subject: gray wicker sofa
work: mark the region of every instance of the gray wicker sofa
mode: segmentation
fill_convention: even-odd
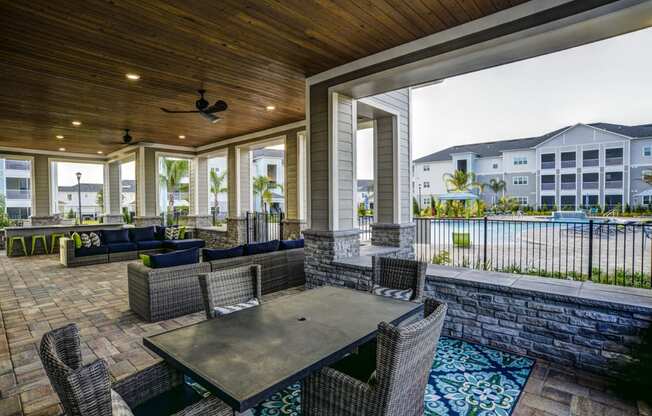
[[[198,275],[204,273],[247,265],[260,264],[262,272],[262,293],[266,294],[292,287],[305,284],[304,261],[304,248],[297,248],[252,255],[166,268],[151,268],[139,263],[128,263],[128,287],[130,308],[145,321],[152,322],[173,318],[203,310],[204,306],[200,289]]]

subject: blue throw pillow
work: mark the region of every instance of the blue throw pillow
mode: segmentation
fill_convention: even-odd
[[[303,248],[304,246],[304,239],[299,239],[295,240],[281,240],[280,242],[279,249],[282,250],[286,250],[299,248]]]
[[[125,242],[129,242],[129,229],[116,229],[114,230],[102,230],[102,236],[103,236],[102,240],[104,244],[120,243]]]
[[[192,249],[175,251],[168,253],[150,255],[150,264],[151,268],[161,268],[178,266],[182,265],[198,263],[199,261],[199,251],[196,247]]]
[[[131,241],[150,241],[155,240],[155,230],[153,225],[149,227],[135,228],[129,229],[129,233]]]
[[[203,261],[208,261],[219,260],[228,258],[239,257],[244,255],[244,246],[240,245],[242,246],[238,246],[226,249],[203,249]]]
[[[248,255],[259,254],[276,251],[279,249],[279,244],[280,244],[279,240],[273,240],[269,242],[249,244],[245,245],[245,254]]]

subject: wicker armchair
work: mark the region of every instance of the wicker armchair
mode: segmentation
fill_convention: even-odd
[[[427,263],[413,260],[379,257],[374,256],[372,259],[372,284],[369,290],[372,290],[374,284],[387,288],[400,290],[409,289],[413,290],[411,301],[420,302],[423,300],[423,296]]]
[[[304,380],[302,392],[302,415],[308,416],[422,416],[424,412],[424,394],[445,316],[447,306],[429,298],[425,302],[425,318],[404,327],[399,327],[383,322],[379,323],[376,353],[375,383],[370,384],[359,380],[327,366]]]
[[[46,333],[42,339],[39,351],[40,357],[49,379],[61,401],[65,414],[69,416],[120,416],[131,415],[130,409],[150,399],[168,391],[181,383],[182,376],[162,362],[125,378],[112,384],[107,363],[103,360],[98,360],[86,365],[82,364],[79,330],[75,324],[70,324]],[[175,414],[188,416],[193,415],[205,415],[232,416],[232,411],[227,405],[212,395],[203,399]]]
[[[215,317],[215,307],[223,307],[240,304],[255,299],[259,302],[262,302],[261,289],[261,276],[262,274],[260,265],[249,265],[228,269],[220,270],[209,273],[199,275],[199,284],[201,291],[207,319],[211,319]]]

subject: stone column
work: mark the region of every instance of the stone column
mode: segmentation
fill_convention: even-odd
[[[235,246],[247,243],[247,239],[246,218],[227,218],[227,240],[230,246]]]
[[[416,240],[416,224],[412,223],[401,224],[385,223],[376,223],[371,225],[372,229],[372,245],[377,246],[382,246],[399,247],[400,249],[396,254],[397,257],[407,259],[415,259],[415,253],[414,244]]]
[[[311,288],[324,285],[343,286],[354,288],[358,287],[356,281],[347,279],[342,275],[336,272],[337,267],[332,264],[337,260],[355,256],[359,256],[360,252],[359,230],[334,231],[326,230],[311,230],[304,230],[305,244],[305,263],[306,287]]]
[[[297,239],[300,237],[301,233],[305,227],[305,223],[298,219],[283,219],[282,224],[283,235],[280,237],[285,240],[293,239]]]
[[[158,226],[162,225],[161,218],[160,216],[135,216],[134,219],[134,225],[137,227],[143,227],[155,225]]]

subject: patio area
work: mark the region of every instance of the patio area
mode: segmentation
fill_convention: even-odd
[[[2,254],[0,258],[0,312],[2,319],[2,335],[0,342],[0,415],[58,415],[61,411],[58,399],[46,376],[37,352],[38,343],[45,332],[75,321],[81,329],[84,363],[99,358],[107,360],[113,378],[120,379],[157,362],[161,359],[142,345],[142,337],[204,320],[205,316],[202,312],[156,323],[146,323],[130,312],[127,297],[127,262],[121,262],[81,267],[73,269],[62,267],[55,256],[41,256],[29,258],[9,258]],[[607,381],[596,376],[538,360],[523,390],[513,415],[645,415],[635,404],[622,401],[608,393]],[[266,300],[299,292],[301,287],[265,296]]]

